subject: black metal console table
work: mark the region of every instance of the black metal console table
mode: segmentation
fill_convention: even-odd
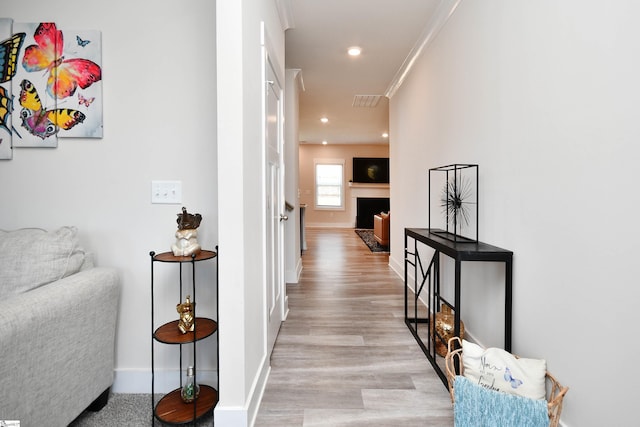
[[[454,336],[460,336],[461,272],[461,263],[465,261],[500,262],[505,263],[505,312],[504,349],[511,352],[512,318],[512,268],[513,252],[481,242],[460,240],[454,241],[446,238],[447,233],[442,230],[421,228],[405,228],[405,270],[404,274],[405,288],[405,322],[446,387],[447,381],[442,367],[438,363],[436,351],[436,339],[446,344],[431,325],[431,322],[435,323],[435,314],[442,303],[448,305],[454,313]],[[447,301],[441,294],[440,282],[440,253],[453,259],[455,263],[454,302]],[[420,256],[419,243],[428,246],[435,251],[426,269]],[[409,298],[410,285],[408,272],[411,265],[413,269],[413,302]],[[422,292],[426,292],[427,306],[419,301]],[[409,248],[409,240],[413,240],[413,247]],[[413,309],[410,314],[410,303]]]

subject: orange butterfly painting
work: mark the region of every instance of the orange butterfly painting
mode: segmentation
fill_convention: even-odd
[[[28,72],[44,71],[48,73],[46,90],[49,96],[55,99],[62,99],[72,96],[78,88],[85,89],[102,79],[102,71],[100,66],[89,59],[77,58],[64,58],[63,53],[64,42],[62,31],[58,30],[55,23],[40,23],[36,29],[33,36],[35,43],[26,47],[22,61],[23,68]]]
[[[71,129],[76,125],[83,122],[86,116],[81,112],[76,110],[63,108],[47,110],[43,106],[36,89],[32,82],[24,79],[20,84],[21,89],[19,101],[22,108],[20,115],[22,121],[22,125],[30,134],[42,139],[44,139],[57,134],[59,129]]]

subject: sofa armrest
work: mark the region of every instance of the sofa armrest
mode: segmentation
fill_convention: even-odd
[[[374,237],[377,242],[382,246],[389,246],[390,220],[390,214],[386,213],[382,213],[374,215]]]
[[[0,302],[0,401],[0,419],[18,419],[25,425],[67,425],[113,383],[115,335],[120,293],[120,288],[116,270],[109,268],[92,268]]]

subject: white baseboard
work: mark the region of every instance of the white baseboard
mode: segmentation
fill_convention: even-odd
[[[217,426],[249,427],[246,408],[242,407],[236,407],[228,406],[224,407],[218,403],[214,410],[214,424]]]
[[[283,322],[287,320],[288,315],[290,311],[289,309],[288,298],[289,298],[287,294],[285,297],[284,304],[284,310],[282,322],[283,320]]]
[[[248,426],[253,426],[255,422],[264,393],[271,370],[269,362],[270,358],[269,357],[265,357],[260,371],[257,376],[252,388],[252,392],[249,401],[249,411],[248,413],[250,422]]]
[[[254,425],[267,382],[270,371],[270,367],[268,363],[269,358],[264,358],[261,369],[256,376],[248,399],[245,406],[231,406],[225,405],[224,401],[219,402],[214,411],[214,424],[217,426],[242,427],[249,427]]]
[[[404,258],[401,262],[391,255],[389,258],[389,264],[390,268],[394,271],[399,278],[404,281]]]
[[[285,272],[285,282],[288,284],[297,284],[299,281],[302,271],[302,259],[300,256],[297,261],[297,265],[295,267],[295,271],[294,269],[290,269]]]

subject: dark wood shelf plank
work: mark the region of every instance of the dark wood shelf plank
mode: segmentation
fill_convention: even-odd
[[[181,389],[177,389],[164,396],[157,404],[155,410],[155,416],[160,421],[172,424],[182,424],[194,421],[200,418],[206,414],[214,408],[218,401],[218,393],[216,389],[207,385],[200,384],[200,391],[198,399],[191,403],[184,403],[180,396]],[[194,419],[194,403],[195,407],[195,420]]]
[[[154,255],[154,260],[162,262],[178,262],[182,263],[187,262],[191,262],[192,260],[199,261],[210,259],[216,257],[217,253],[214,251],[206,250],[202,250],[193,258],[190,256],[176,256],[171,252],[166,252]]]
[[[182,344],[191,343],[211,336],[217,329],[217,322],[211,319],[202,317],[196,317],[195,324],[195,340],[194,337],[194,332],[188,332],[184,334],[179,330],[178,324],[179,320],[172,321],[161,326],[154,332],[154,337],[157,341],[168,344]]]

